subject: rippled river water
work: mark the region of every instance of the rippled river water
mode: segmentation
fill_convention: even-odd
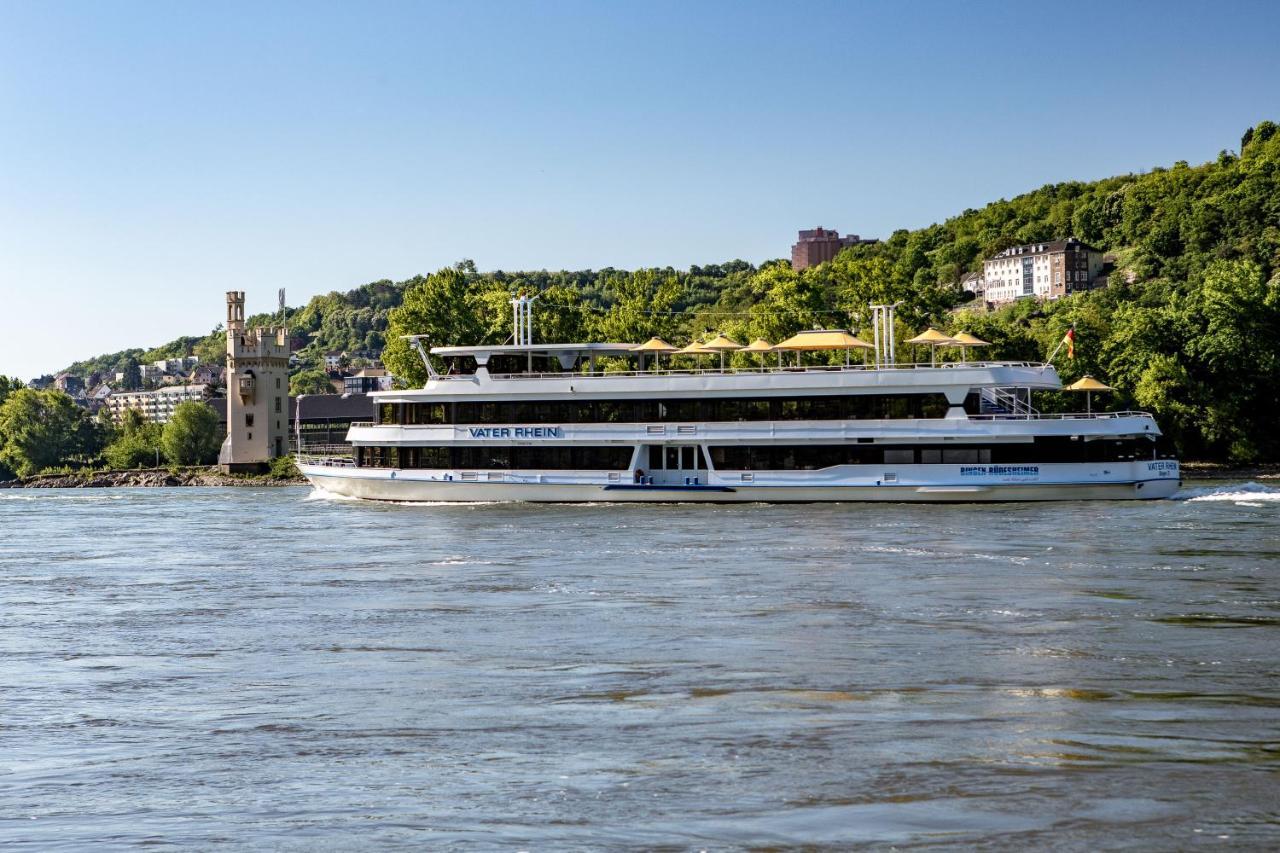
[[[1280,489],[1230,482],[1197,487],[1173,502],[998,505],[621,506],[383,505],[317,500],[305,489],[187,489],[0,492],[0,841],[43,850],[167,843],[179,848],[340,849],[386,845],[520,849],[968,844],[1081,847],[1280,846]]]

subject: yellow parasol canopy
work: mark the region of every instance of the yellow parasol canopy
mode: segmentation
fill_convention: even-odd
[[[956,342],[954,339],[931,327],[927,331],[907,341],[906,344],[921,344],[933,346],[946,345],[950,345]]]
[[[743,348],[741,344],[736,343],[722,334],[717,334],[714,338],[701,345],[706,349],[713,351],[721,351],[738,350]]]
[[[643,371],[644,365],[644,357],[646,353],[652,353],[655,370],[660,366],[660,358],[661,354],[674,352],[678,348],[655,336],[651,338],[643,344],[633,347],[632,351],[640,354],[640,366]]]
[[[1063,387],[1065,391],[1081,392],[1082,391],[1086,393],[1086,412],[1091,414],[1091,397],[1093,392],[1098,391],[1110,391],[1114,389],[1094,379],[1091,375],[1086,375],[1070,385]]]
[[[1090,375],[1086,375],[1070,385],[1064,387],[1062,390],[1080,392],[1109,391],[1114,390],[1109,386],[1105,385]]]
[[[964,347],[970,347],[989,346],[990,342],[985,341],[977,337],[966,331],[963,331],[951,336],[954,344]]]
[[[657,353],[674,352],[678,348],[657,337],[653,337],[648,341],[632,348],[632,352],[653,352]]]
[[[681,354],[685,355],[692,354],[713,354],[717,351],[706,349],[699,341],[694,341],[683,348],[676,350],[674,354]]]
[[[677,348],[672,346],[661,338],[650,338],[639,346],[631,347],[631,352],[675,352]]]
[[[751,352],[771,352],[775,349],[772,344],[762,338],[758,338],[743,348],[744,351]]]
[[[874,349],[871,345],[844,330],[810,330],[800,332],[788,339],[774,346],[773,350],[802,351],[835,350],[845,350],[857,348]]]

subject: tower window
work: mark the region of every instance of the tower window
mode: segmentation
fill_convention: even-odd
[[[275,400],[275,412],[278,413],[282,412],[281,398],[278,396],[274,398]]]
[[[248,428],[252,428],[254,425],[254,413],[245,413],[245,426]]]

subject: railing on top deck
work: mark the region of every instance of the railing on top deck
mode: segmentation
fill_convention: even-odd
[[[1111,419],[1131,417],[1141,417],[1154,418],[1150,413],[1142,411],[1127,410],[1112,412],[1059,413],[1009,413],[975,414],[966,415],[969,420],[990,420],[994,421],[1015,420],[1046,420],[1055,419],[1059,420],[1072,419]]]
[[[990,361],[976,362],[953,362],[933,365],[928,363],[903,363],[877,366],[869,364],[792,366],[739,367],[680,369],[663,368],[646,370],[581,372],[575,371],[503,373],[491,373],[490,378],[506,380],[539,379],[586,379],[702,375],[742,375],[832,372],[870,372],[874,371],[931,369],[944,370],[969,368],[1018,367],[1044,369],[1052,365],[1046,363],[1005,361],[1001,362]],[[474,378],[473,374],[441,374],[438,379],[470,381]]]

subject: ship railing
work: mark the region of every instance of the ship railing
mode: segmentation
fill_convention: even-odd
[[[1152,418],[1151,413],[1143,411],[1125,410],[1126,411],[1050,413],[1039,412],[1033,413],[1005,413],[971,414],[966,417],[970,420],[998,421],[1015,420],[1038,420],[1111,419],[1141,417]]]
[[[580,379],[704,375],[757,375],[762,374],[872,372],[876,371],[929,369],[946,370],[976,368],[1009,367],[1042,369],[1049,365],[1040,362],[1018,361],[971,361],[936,364],[923,363],[871,364],[743,367],[674,369],[664,368],[643,370],[579,372],[575,371],[499,373],[491,374],[491,378],[507,380],[530,379]],[[456,380],[473,381],[473,374],[440,375],[439,380]]]
[[[330,467],[354,467],[354,451],[352,446],[347,444],[308,444],[294,450],[295,461],[306,464]]]

